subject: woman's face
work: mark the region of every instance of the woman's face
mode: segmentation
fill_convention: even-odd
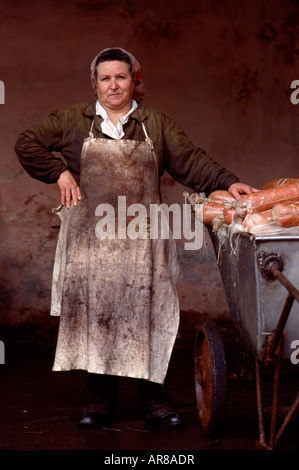
[[[130,110],[132,97],[134,89],[134,83],[129,69],[129,65],[124,61],[108,61],[100,63],[97,67],[97,95],[100,103],[107,111],[111,110],[118,111],[124,111],[125,115]]]

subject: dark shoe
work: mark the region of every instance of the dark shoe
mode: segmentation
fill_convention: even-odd
[[[87,410],[84,410],[79,420],[79,427],[92,429],[105,427],[110,426],[113,424],[113,414],[111,413],[107,413],[91,412]]]
[[[183,420],[179,413],[170,406],[166,401],[162,403],[154,404],[149,407],[145,416],[145,420],[146,424],[151,424],[163,427],[178,427],[183,425]]]

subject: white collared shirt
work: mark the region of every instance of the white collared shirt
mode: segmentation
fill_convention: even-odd
[[[103,122],[101,124],[102,132],[110,137],[114,139],[121,139],[125,134],[123,130],[123,125],[128,121],[128,117],[135,111],[138,105],[136,101],[132,99],[132,106],[129,112],[125,115],[120,118],[116,126],[111,122],[105,109],[101,105],[97,99],[96,104],[96,114],[101,116],[103,118]]]

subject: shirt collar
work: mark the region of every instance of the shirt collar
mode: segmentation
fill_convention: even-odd
[[[121,139],[125,135],[123,129],[123,125],[127,122],[130,115],[137,109],[138,105],[136,101],[132,99],[132,105],[130,111],[125,115],[120,118],[116,126],[114,126],[110,120],[108,115],[105,109],[101,105],[97,99],[96,104],[96,114],[102,117],[103,120],[101,124],[102,132],[112,138],[117,139]]]

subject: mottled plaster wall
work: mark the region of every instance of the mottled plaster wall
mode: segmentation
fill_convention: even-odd
[[[14,144],[19,133],[57,108],[92,98],[89,76],[90,62],[97,52],[105,47],[119,45],[131,51],[142,64],[147,92],[144,104],[163,110],[181,124],[196,145],[203,147],[214,158],[237,174],[244,181],[258,187],[268,180],[279,177],[298,176],[298,108],[290,102],[290,83],[299,77],[298,63],[299,45],[299,2],[278,0],[178,1],[113,0],[33,1],[26,2],[2,0],[0,11],[0,79],[5,83],[5,104],[0,105],[1,173],[1,228],[0,251],[1,325],[36,324],[46,329],[53,324],[48,315],[53,261],[58,231],[56,218],[50,211],[60,202],[56,186],[48,186],[33,180],[23,172],[14,154]],[[178,285],[182,311],[193,317],[203,313],[211,317],[227,317],[227,306],[217,266],[207,234],[205,248],[199,252],[182,251],[183,242],[178,242],[182,268]],[[166,176],[163,182],[164,202],[183,202],[183,187]]]

